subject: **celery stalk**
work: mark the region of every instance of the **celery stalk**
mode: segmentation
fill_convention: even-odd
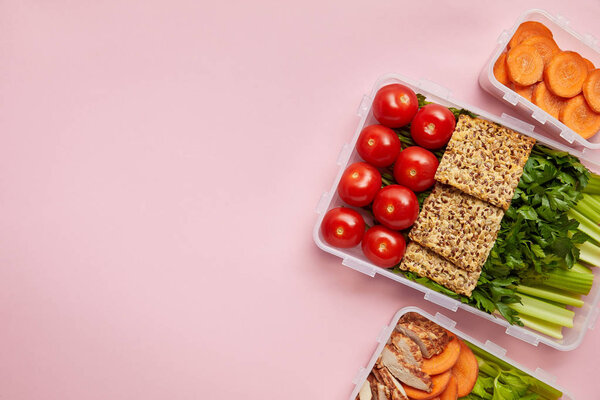
[[[589,272],[589,269],[580,265],[576,264],[573,268],[569,270],[558,268],[546,274],[547,279],[539,282],[546,286],[564,290],[574,293],[587,295],[591,289],[592,285],[593,285],[594,275]],[[582,268],[588,271],[588,272],[579,272]]]
[[[595,242],[600,242],[600,226],[596,225],[586,217],[579,212],[572,208],[567,213],[570,217],[578,221],[579,225],[578,229],[583,232],[590,236]]]
[[[579,297],[579,296],[571,293],[554,288],[539,286],[535,287],[531,286],[519,285],[516,288],[517,292],[533,296],[541,299],[550,300],[562,304],[578,307],[582,307],[584,303]]]
[[[584,193],[596,194],[600,194],[600,176],[593,174],[592,174],[587,185],[584,190]]]
[[[588,241],[584,243],[577,246],[580,251],[580,260],[588,264],[593,267],[597,267],[600,266],[600,247]]]
[[[575,263],[573,267],[572,266],[571,271],[581,273],[593,274],[591,270],[588,268],[579,263]]]
[[[546,335],[556,339],[563,339],[562,330],[562,326],[545,321],[531,316],[519,314],[519,317],[524,326]]]
[[[581,214],[587,218],[591,222],[597,225],[600,220],[600,216],[594,207],[594,205],[588,201],[584,197],[584,199],[577,203],[577,204],[573,209]]]
[[[587,203],[595,210],[598,217],[599,219],[600,217],[600,196],[594,195],[592,195],[584,193],[583,196],[583,200]]]
[[[594,194],[584,193],[584,198],[586,198],[590,201],[595,205],[599,207],[600,207],[600,194]]]
[[[561,308],[535,298],[522,294],[520,294],[521,303],[515,303],[509,304],[509,307],[516,311],[520,314],[527,315],[555,324],[561,325],[572,329],[573,325],[574,312],[570,310]]]

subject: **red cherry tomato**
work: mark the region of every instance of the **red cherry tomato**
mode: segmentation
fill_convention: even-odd
[[[375,167],[363,162],[359,162],[351,165],[344,171],[338,186],[338,193],[343,201],[352,206],[362,207],[370,204],[381,187],[382,183],[381,175]]]
[[[414,91],[408,87],[400,84],[391,84],[381,88],[376,94],[373,103],[373,115],[380,123],[388,127],[393,128],[401,127],[410,123],[417,112],[418,108],[418,99]]]
[[[416,192],[421,192],[431,187],[435,182],[434,178],[439,162],[435,155],[430,151],[418,146],[412,146],[401,151],[394,165],[394,177],[397,183],[406,187]]]
[[[455,128],[455,118],[452,112],[447,108],[437,104],[428,104],[420,109],[415,116],[411,124],[411,135],[417,144],[428,149],[437,149],[442,147],[447,144],[450,139]]]
[[[324,239],[330,245],[341,248],[350,248],[359,244],[364,234],[365,228],[365,222],[361,215],[356,211],[349,208],[339,207],[330,210],[324,217],[321,226],[321,232]]]
[[[393,130],[382,125],[371,125],[363,129],[358,139],[356,146],[359,155],[367,162],[377,167],[386,167],[392,164],[396,159],[401,149],[401,143],[397,135]]]
[[[389,268],[394,266],[399,263],[403,256],[405,251],[406,245],[405,239],[401,233],[389,229],[381,225],[376,225],[367,230],[364,236],[361,244],[363,252],[368,259],[376,265],[385,268]]]
[[[389,185],[380,190],[375,197],[372,208],[375,218],[383,225],[391,229],[398,230],[402,230],[411,226],[417,218],[419,211],[419,207],[417,198],[414,192],[404,186],[396,185]]]

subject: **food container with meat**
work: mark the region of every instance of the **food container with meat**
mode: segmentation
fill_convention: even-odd
[[[320,248],[343,259],[342,264],[371,276],[379,274],[425,293],[426,299],[453,311],[462,309],[506,327],[506,333],[532,344],[543,343],[560,350],[571,350],[577,347],[597,317],[600,288],[597,277],[600,273],[600,182],[600,166],[588,160],[581,164],[582,151],[539,133],[530,125],[507,115],[498,117],[454,99],[440,86],[427,81],[414,81],[398,75],[386,75],[376,83],[370,95],[364,97],[359,108],[360,121],[352,141],[343,147],[338,160],[339,172],[330,190],[323,194],[317,206],[318,217],[312,237]]]
[[[482,88],[528,117],[541,126],[550,134],[582,150],[582,159],[600,161],[600,77],[600,51],[596,38],[588,34],[583,35],[571,28],[567,19],[560,16],[554,16],[544,10],[529,10],[522,15],[511,28],[502,32],[491,56],[480,74],[479,81]]]
[[[366,367],[360,369],[354,381],[355,386],[349,400],[448,400],[467,399],[471,400],[490,399],[519,399],[568,400],[573,399],[565,390],[555,385],[552,378],[541,369],[531,372],[506,357],[506,350],[490,341],[481,343],[458,330],[454,321],[438,313],[433,316],[415,307],[406,307],[397,312],[389,325],[384,326],[378,338],[379,345]]]

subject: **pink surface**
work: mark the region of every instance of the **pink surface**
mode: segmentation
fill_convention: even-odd
[[[436,81],[452,89],[457,97],[498,113],[506,109],[479,88],[476,79],[500,32],[536,2],[453,2],[440,9],[439,2],[361,1],[248,2],[8,0],[0,2],[0,189],[0,399],[347,399],[355,372],[369,360],[380,328],[404,305],[417,305],[432,313],[439,310],[415,291],[380,277],[373,279],[341,266],[340,260],[318,250],[311,240],[315,204],[336,175],[335,159],[342,144],[350,139],[357,122],[355,108],[379,75],[389,71]],[[504,335],[502,330],[464,313],[451,316],[479,339],[489,338],[509,349],[508,355],[532,368],[541,366],[580,399],[598,399],[597,363],[600,356],[600,335],[590,331],[579,349],[565,354],[543,346],[535,348]],[[567,15],[578,30],[599,34],[597,22],[600,2],[544,2],[549,12]]]

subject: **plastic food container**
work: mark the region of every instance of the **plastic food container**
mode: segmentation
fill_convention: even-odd
[[[600,268],[593,268],[595,279],[589,295],[581,297],[585,303],[582,308],[572,308],[575,313],[574,328],[563,328],[563,339],[558,340],[526,328],[509,324],[503,317],[488,314],[473,307],[423,286],[389,270],[376,266],[365,258],[359,246],[348,249],[342,249],[331,246],[324,241],[319,230],[324,215],[329,210],[344,204],[337,194],[337,187],[343,172],[348,165],[361,160],[355,149],[355,145],[359,135],[364,127],[376,123],[371,110],[372,101],[378,89],[390,83],[400,83],[410,87],[417,93],[423,94],[428,100],[450,107],[465,108],[477,114],[482,118],[501,124],[509,128],[535,138],[541,143],[558,150],[567,151],[576,156],[581,157],[582,151],[536,132],[533,126],[518,119],[505,114],[499,117],[490,114],[478,108],[454,99],[448,89],[426,80],[414,81],[396,74],[382,76],[375,84],[370,94],[363,97],[358,109],[360,120],[351,142],[343,145],[337,161],[340,168],[330,189],[322,195],[316,208],[318,216],[313,232],[313,238],[318,247],[325,251],[341,258],[342,264],[372,277],[378,274],[424,293],[425,299],[452,311],[463,309],[485,319],[506,327],[506,333],[533,345],[542,343],[559,350],[567,351],[575,349],[581,342],[588,329],[592,329],[600,311],[598,304],[600,300]],[[585,163],[596,173],[600,172],[600,165],[589,162]]]
[[[531,118],[544,127],[546,131],[555,136],[563,139],[575,148],[581,148],[581,159],[600,162],[600,132],[587,140],[582,137],[542,109],[499,82],[493,74],[493,66],[506,47],[519,25],[526,21],[536,21],[544,24],[552,31],[555,41],[561,49],[575,51],[591,61],[597,66],[600,66],[600,49],[597,38],[589,34],[581,34],[570,28],[568,19],[561,16],[554,17],[546,11],[533,9],[526,12],[518,18],[514,25],[508,30],[504,30],[497,39],[497,44],[489,60],[485,65],[480,75],[479,80],[481,87],[489,93],[505,102],[515,109]]]
[[[503,348],[488,340],[484,344],[457,329],[455,321],[439,313],[433,316],[416,307],[406,307],[398,311],[394,316],[390,324],[383,327],[377,339],[378,345],[374,353],[366,367],[360,368],[352,383],[355,385],[349,400],[355,400],[362,386],[377,360],[400,318],[405,314],[411,312],[415,312],[425,317],[457,335],[458,337],[467,341],[510,364],[524,372],[562,392],[563,393],[562,400],[573,400],[574,398],[565,390],[555,384],[555,379],[542,369],[538,368],[533,372],[521,366],[517,363],[506,357],[506,350]]]

